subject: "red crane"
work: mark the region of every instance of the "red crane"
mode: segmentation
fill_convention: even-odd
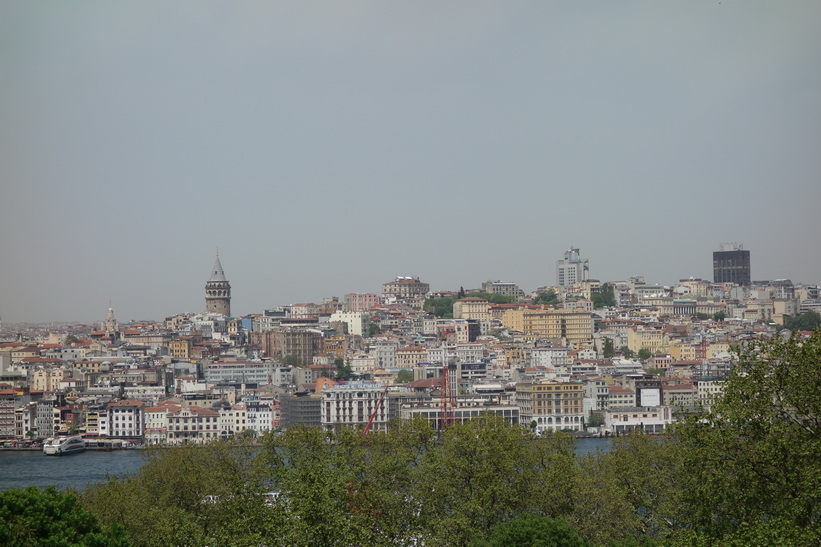
[[[388,389],[388,384],[386,384],[384,389],[379,399],[378,400],[374,409],[370,416],[369,420],[365,428],[364,427],[363,435],[367,437],[368,436],[368,432],[387,393]]]
[[[454,418],[455,399],[450,379],[448,363],[443,365],[442,372],[441,395],[440,424],[440,432],[452,423]]]

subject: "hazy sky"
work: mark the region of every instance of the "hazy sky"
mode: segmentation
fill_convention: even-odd
[[[241,2],[58,2],[5,0],[0,5],[0,313],[3,321],[102,320],[110,301],[119,319],[159,319],[178,312],[204,311],[204,289],[217,247],[233,291],[232,312],[239,314],[351,292],[375,292],[397,275],[418,275],[436,290],[476,287],[488,278],[517,282],[526,292],[555,281],[555,262],[571,244],[590,260],[591,276],[606,282],[643,274],[649,282],[670,284],[685,276],[712,278],[712,253],[723,242],[738,241],[751,251],[753,279],[790,278],[796,282],[821,283],[819,244],[821,192],[821,9],[819,1],[599,2]]]

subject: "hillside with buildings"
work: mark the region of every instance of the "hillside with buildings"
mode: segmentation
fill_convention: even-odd
[[[810,329],[821,303],[818,285],[799,285],[787,280],[751,281],[749,252],[734,248],[713,253],[717,282],[690,278],[668,285],[647,284],[641,276],[606,282],[590,278],[589,261],[572,248],[556,263],[556,284],[525,292],[514,283],[489,280],[473,290],[436,291],[418,277],[399,277],[383,284],[381,291],[272,307],[241,316],[231,315],[231,287],[218,256],[205,286],[205,312],[182,313],[157,321],[119,323],[112,308],[98,325],[6,325],[0,348],[0,440],[23,445],[66,433],[80,433],[88,439],[113,439],[129,443],[172,445],[204,442],[241,433],[259,435],[301,424],[334,431],[348,426],[384,430],[392,420],[422,416],[438,429],[488,411],[540,434],[558,430],[600,435],[625,433],[637,429],[660,434],[686,410],[710,407],[732,367],[732,347],[746,341],[774,335],[800,317]]]

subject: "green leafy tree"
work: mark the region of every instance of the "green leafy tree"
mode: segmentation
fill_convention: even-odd
[[[609,283],[606,283],[601,286],[600,294],[602,298],[602,302],[603,306],[612,307],[616,306],[615,294],[613,286]]]
[[[204,445],[187,445],[171,448],[157,448],[146,451],[147,461],[136,476],[110,479],[107,483],[90,486],[83,492],[81,500],[86,509],[93,512],[105,526],[121,525],[134,545],[158,546],[173,545],[245,545],[271,543],[285,520],[281,507],[270,507],[261,493],[271,488],[256,462],[258,448],[240,439],[231,441],[217,441]]]
[[[610,338],[605,338],[603,346],[603,354],[604,358],[611,358],[615,356],[615,352],[613,340]]]
[[[699,312],[695,314],[696,318],[703,321],[710,319],[711,317],[710,315],[706,313]]]
[[[722,311],[718,311],[713,314],[713,320],[717,322],[723,321],[726,317],[726,313]]]
[[[462,545],[487,538],[493,527],[521,513],[530,501],[531,486],[535,481],[532,434],[524,428],[508,426],[504,421],[488,412],[468,422],[453,424],[443,432],[441,445],[424,454],[421,474],[413,498],[419,500],[420,513],[436,545]]]
[[[293,367],[301,367],[305,365],[305,363],[298,356],[294,355],[285,355],[282,360],[283,365]]]
[[[642,361],[646,361],[652,357],[651,351],[646,348],[642,348],[638,351],[637,355],[638,359]]]
[[[284,434],[268,437],[262,456],[280,494],[281,504],[288,518],[278,527],[279,543],[285,545],[371,545],[407,543],[425,533],[419,519],[419,509],[411,489],[418,476],[415,470],[427,449],[432,448],[433,430],[422,419],[397,423],[390,434],[374,432],[365,438],[358,429],[346,429],[337,433],[323,432],[315,428],[291,427]]]
[[[528,450],[524,452],[523,464],[532,468],[532,480],[529,485],[529,489],[523,502],[524,507],[523,511],[555,518],[570,516],[574,510],[574,491],[579,481],[579,468],[574,451],[575,442],[571,434],[563,432],[543,432],[538,439],[529,443]]]
[[[614,290],[611,284],[606,283],[601,286],[600,292],[590,295],[595,308],[608,307],[614,307],[616,304]]]
[[[619,351],[624,358],[630,359],[634,357],[635,353],[627,346],[622,346]]]
[[[587,425],[591,427],[601,427],[604,423],[604,415],[600,412],[595,412],[591,411],[588,418]]]
[[[336,377],[342,379],[348,379],[353,375],[353,371],[351,367],[347,364],[343,358],[336,358],[334,362]]]
[[[538,515],[525,514],[507,521],[495,527],[488,541],[482,541],[475,543],[476,546],[487,547],[501,547],[530,545],[535,546],[540,545],[562,547],[583,547],[590,544],[568,523],[562,519],[554,519]]]
[[[82,342],[80,341],[82,340],[75,336],[70,334],[71,335],[66,336],[64,343],[67,346],[71,346],[73,345]]]
[[[754,341],[737,349],[737,362],[724,386],[724,391],[707,413],[693,416],[674,429],[682,444],[687,472],[681,476],[684,505],[683,522],[706,543],[721,541],[739,544],[752,538],[782,537],[794,539],[784,544],[816,545],[821,542],[821,429],[821,332],[817,330],[809,338],[794,335],[788,339],[776,338]]]
[[[807,312],[794,317],[785,316],[785,327],[793,331],[811,331],[817,329],[821,324],[821,316],[816,312]]]
[[[60,493],[53,486],[43,490],[33,487],[18,489],[0,492],[0,544],[25,547],[30,546],[53,546],[74,545],[105,546],[125,546],[129,543],[123,530],[119,527],[103,528],[96,517],[79,504],[75,495],[71,493]]]
[[[397,374],[396,383],[401,384],[409,383],[413,381],[414,377],[413,371],[406,369],[401,369]]]
[[[573,492],[574,512],[567,518],[582,534],[596,544],[629,544],[636,538],[662,538],[667,536],[679,513],[679,485],[676,479],[680,475],[682,456],[673,442],[661,441],[640,433],[615,439],[610,451],[603,454],[589,454],[580,458],[581,472],[577,487]]]
[[[532,304],[543,305],[554,305],[559,303],[559,300],[555,292],[551,289],[540,293],[532,300]]]
[[[457,298],[455,297],[441,297],[439,298],[426,299],[423,305],[423,310],[440,318],[453,318],[453,304]]]

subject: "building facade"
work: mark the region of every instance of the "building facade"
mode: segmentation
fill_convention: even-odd
[[[564,253],[564,257],[556,262],[556,271],[557,285],[561,287],[571,287],[575,284],[589,279],[589,261],[580,257],[579,248],[572,248]]]
[[[385,389],[381,384],[368,382],[352,382],[348,384],[336,386],[322,391],[322,397],[321,420],[323,429],[331,429],[338,430],[343,427],[359,427],[364,428],[368,423],[373,413],[374,419],[371,425],[371,429],[385,431],[387,427],[388,417],[388,405],[383,396]]]
[[[419,277],[403,277],[399,276],[394,281],[383,284],[382,289],[382,297],[387,298],[406,299],[419,297],[427,295],[430,291],[430,284],[421,282]]]
[[[580,383],[572,383],[558,382],[546,379],[542,379],[534,382],[521,382],[516,385],[516,404],[519,408],[521,422],[526,425],[531,423],[536,433],[564,430],[583,431],[584,427],[584,385]]]
[[[740,285],[749,286],[751,282],[750,250],[743,250],[742,244],[727,244],[721,246],[721,250],[713,253],[713,261],[714,283],[734,283]]]

